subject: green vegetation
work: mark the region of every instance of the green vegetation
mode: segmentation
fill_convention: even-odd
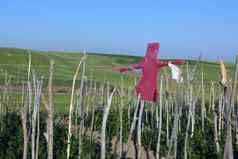
[[[137,158],[149,158],[182,158],[186,159],[207,158],[220,158],[228,152],[224,151],[224,146],[229,144],[230,154],[237,155],[238,141],[238,131],[236,93],[235,82],[228,81],[226,86],[219,84],[219,65],[215,62],[187,60],[185,65],[179,67],[183,68],[184,82],[179,84],[171,80],[162,79],[159,86],[159,102],[153,103],[142,101],[138,102],[134,95],[133,87],[139,75],[135,73],[122,75],[114,71],[113,68],[129,65],[141,61],[140,57],[114,55],[104,55],[89,53],[87,58],[81,66],[74,89],[74,93],[71,94],[73,77],[76,68],[82,57],[82,53],[42,52],[32,50],[32,66],[27,80],[28,58],[27,50],[2,48],[0,50],[1,55],[0,66],[0,158],[18,158],[27,151],[26,158],[30,158],[32,154],[37,154],[39,159],[47,158],[51,154],[56,158],[101,158],[103,154],[107,158]],[[225,63],[230,77],[234,75],[233,63]],[[160,72],[163,77],[170,76],[169,69],[165,68]],[[86,78],[81,78],[84,66],[86,62]],[[49,62],[52,58],[55,62],[54,68],[52,63],[49,74]],[[41,75],[44,79],[43,87],[41,84],[42,80]],[[191,70],[195,70],[194,75],[191,74]],[[112,99],[108,96],[113,92]],[[53,148],[52,154],[49,147]],[[204,82],[201,76],[203,72]],[[233,98],[235,103],[231,103]],[[36,143],[37,147],[33,148]],[[187,68],[189,73],[187,76]]]
[[[54,73],[55,74],[54,79],[54,84],[59,85],[67,86],[71,86],[73,74],[82,56],[82,53],[70,53],[52,52],[48,52],[32,51],[32,69],[40,76],[44,76],[44,79],[47,80],[48,74],[49,60],[53,59],[55,61],[56,69]],[[127,65],[137,62],[141,59],[140,57],[109,55],[101,55],[97,54],[89,53],[87,58],[86,69],[86,76],[89,78],[93,77],[95,80],[100,82],[104,80],[109,80],[115,84],[117,84],[120,74],[113,71],[113,67],[114,68]],[[0,69],[2,73],[6,71],[11,75],[13,82],[18,82],[26,79],[27,77],[28,51],[22,49],[0,48],[0,56],[1,54],[0,63]],[[131,79],[133,78],[129,75],[126,75],[126,78]],[[131,80],[127,80],[129,85]],[[4,76],[1,76],[2,80]],[[0,81],[3,82],[3,80]]]
[[[73,75],[80,60],[82,56],[82,52],[53,52],[31,51],[32,61],[32,69],[38,77],[43,75],[44,81],[44,85],[46,86],[48,82],[48,76],[49,62],[52,58],[55,62],[55,67],[53,81],[56,93],[54,95],[54,103],[56,107],[55,110],[58,113],[67,112],[70,99],[70,92],[72,83]],[[101,54],[93,53],[89,53],[86,62],[86,75],[89,80],[97,81],[99,83],[110,81],[110,84],[114,85],[118,87],[120,84],[121,74],[113,70],[113,68],[128,66],[131,64],[136,63],[142,59],[142,57],[131,56],[123,55]],[[21,86],[23,81],[27,81],[28,54],[28,50],[21,49],[7,48],[0,48],[0,85],[3,85],[5,82],[5,76],[7,75],[10,85],[17,86]],[[219,81],[219,72],[220,70],[218,62],[201,61],[198,65],[196,70],[194,74],[194,78],[199,80],[194,82],[198,82],[200,85],[201,76],[201,72],[204,71],[204,82],[207,86],[205,92],[209,92],[211,80],[215,81]],[[124,84],[125,88],[133,87],[136,79],[138,81],[139,77],[138,73],[134,73],[130,74],[123,74]],[[234,70],[233,63],[226,63],[227,71],[228,69],[229,74],[232,74]],[[189,68],[193,68],[198,62],[194,60],[186,60]],[[168,67],[161,71],[162,75],[168,76],[170,75]],[[186,77],[186,71],[187,65],[180,66],[182,67],[184,76]],[[21,90],[17,88],[18,94],[18,103],[20,102]],[[90,81],[86,84],[90,85]],[[175,83],[169,83],[173,85]],[[208,94],[206,97],[209,98]],[[78,80],[81,78],[79,76]]]
[[[54,85],[62,86],[71,86],[73,74],[83,54],[79,52],[52,52],[32,51],[32,67],[38,76],[44,76],[44,79],[47,80],[48,74],[49,60],[54,59],[56,67],[54,74]],[[88,53],[86,64],[86,76],[95,80],[99,82],[106,80],[110,80],[111,84],[118,85],[120,81],[120,73],[113,71],[113,68],[124,66],[128,66],[141,60],[142,57],[119,55],[104,54]],[[22,49],[4,48],[0,48],[0,71],[1,75],[0,78],[2,84],[4,80],[4,71],[11,75],[12,82],[19,84],[20,81],[26,80],[27,76],[28,52],[27,50]],[[201,76],[201,71],[205,72],[204,73],[205,82],[217,81],[219,77],[219,66],[218,62],[201,61],[198,68],[195,73],[195,78],[197,76]],[[131,86],[134,82],[134,77],[136,73],[131,74],[133,75],[126,74],[124,75],[125,81],[125,86]],[[229,73],[233,73],[233,67],[232,63],[225,63]],[[196,65],[197,61],[191,60],[186,60],[190,68]],[[184,74],[186,75],[186,65],[182,66],[184,70]],[[165,68],[161,73],[168,72]]]

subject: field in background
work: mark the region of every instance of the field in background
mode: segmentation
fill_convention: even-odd
[[[38,77],[43,76],[44,80],[44,84],[46,87],[48,79],[49,62],[52,58],[55,62],[55,66],[53,82],[54,89],[56,93],[54,95],[54,102],[56,106],[56,112],[67,112],[68,110],[70,92],[72,83],[73,75],[80,60],[82,56],[82,52],[53,52],[31,51],[32,61],[32,70]],[[120,73],[113,71],[113,68],[127,66],[131,64],[139,62],[143,57],[120,55],[104,54],[88,53],[86,64],[86,75],[89,80],[97,81],[99,83],[110,81],[110,84],[120,88],[121,76],[124,80],[124,86],[125,88],[134,86],[136,80],[139,80],[139,73],[135,73],[123,74],[122,77]],[[16,88],[12,90],[18,90],[19,93],[21,89],[17,87],[22,86],[22,81],[27,81],[28,54],[29,50],[10,48],[0,48],[0,86],[3,86],[7,79],[10,84]],[[218,81],[220,76],[219,72],[220,70],[218,62],[200,61],[194,74],[194,79],[196,79],[199,84],[202,72],[203,70],[204,76],[204,84],[210,86],[211,81]],[[187,66],[193,69],[198,62],[194,60],[186,60],[187,65],[180,66],[182,67],[184,76],[186,76],[186,70]],[[232,63],[226,63],[226,67],[229,73],[229,74],[233,74],[234,70]],[[165,76],[170,76],[170,69],[164,69],[160,72]],[[209,87],[206,87],[206,92],[209,92]],[[167,58],[162,60],[168,60]],[[80,75],[78,79],[81,79]]]
[[[73,74],[80,60],[82,53],[80,52],[50,52],[32,51],[32,67],[38,75],[44,76],[46,80],[48,76],[49,59],[53,59],[55,61],[56,69],[55,71],[54,82],[57,85],[71,85]],[[113,71],[113,68],[123,66],[128,66],[141,60],[143,58],[141,57],[121,55],[102,54],[88,53],[86,64],[86,75],[89,79],[92,76],[96,81],[102,82],[105,78],[114,84],[118,84],[118,81],[120,81],[120,74]],[[1,72],[6,71],[11,75],[13,79],[26,79],[27,72],[28,56],[28,51],[23,49],[4,48],[0,48],[0,68]],[[204,73],[204,78],[205,82],[212,80],[217,81],[219,77],[219,66],[218,62],[201,61],[198,68],[196,72],[195,71],[196,76],[201,76],[202,69]],[[125,81],[125,86],[130,85],[134,76],[124,75]],[[233,67],[232,63],[225,63],[229,73],[233,73]],[[193,60],[186,60],[190,68],[192,67],[198,62]],[[186,70],[183,72],[186,74]],[[182,68],[186,69],[185,66]]]
[[[133,89],[139,78],[139,73],[122,74],[113,71],[113,68],[124,66],[137,62],[142,58],[128,56],[89,54],[86,59],[82,60],[82,54],[76,53],[41,52],[33,51],[29,55],[26,50],[16,49],[1,49],[0,71],[0,158],[19,158],[22,154],[24,159],[30,158],[48,158],[80,158],[99,158],[103,159],[110,158],[165,158],[169,159],[176,158],[192,159],[203,158],[222,158],[223,155],[238,158],[238,102],[237,98],[238,56],[236,62],[236,74],[231,63],[226,63],[226,67],[232,80],[228,80],[225,84],[219,84],[219,64],[214,62],[186,60],[186,64],[180,67],[183,69],[184,82],[180,83],[168,79],[171,73],[169,69],[163,69],[160,75],[161,79],[158,83],[159,101],[155,103],[140,101],[135,97]],[[32,63],[28,70],[28,58]],[[78,63],[82,63],[75,71]]]

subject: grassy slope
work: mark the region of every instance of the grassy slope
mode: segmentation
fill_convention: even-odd
[[[57,85],[67,85],[71,83],[73,74],[76,67],[82,55],[81,53],[50,52],[32,51],[32,67],[37,75],[43,75],[46,80],[48,76],[48,67],[50,58],[55,60],[55,74],[54,78]],[[120,74],[112,71],[112,67],[126,66],[132,63],[138,62],[142,57],[129,56],[111,55],[93,54],[89,54],[87,59],[86,72],[87,75],[90,79],[91,74],[95,80],[99,81],[103,81],[104,79],[112,81],[115,84],[117,84],[120,78]],[[0,71],[2,72],[6,70],[14,78],[23,80],[26,79],[27,68],[28,58],[27,51],[22,49],[4,48],[0,48]],[[208,62],[202,61],[197,71],[196,75],[200,76],[200,71],[203,70],[205,79],[207,81],[213,80],[217,80],[219,76],[219,65],[214,62]],[[125,79],[126,78],[130,80],[126,80],[127,85],[130,85],[132,80],[133,79],[131,75],[124,75]],[[232,64],[226,64],[226,65],[229,72],[231,73],[233,69]],[[197,61],[188,60],[189,66],[193,66]],[[182,67],[185,69],[185,66]],[[0,77],[3,78],[3,75]]]
[[[71,84],[73,74],[75,70],[77,65],[79,62],[82,55],[81,53],[66,53],[50,52],[46,52],[32,51],[32,67],[35,72],[39,75],[43,75],[46,80],[48,76],[48,68],[50,59],[54,59],[55,63],[55,74],[54,78],[57,85],[66,85]],[[87,76],[91,78],[91,74],[95,80],[99,81],[103,81],[105,79],[109,80],[115,83],[121,75],[112,71],[112,68],[124,65],[128,65],[130,63],[135,63],[141,59],[138,57],[134,57],[103,55],[89,54],[87,59],[86,72]],[[28,60],[28,55],[26,50],[20,49],[16,49],[0,48],[0,72],[7,71],[14,78],[23,80],[26,79],[27,68]],[[132,77],[126,76],[128,78]],[[3,78],[3,75],[0,76]]]
[[[79,62],[82,55],[81,53],[52,52],[48,52],[32,51],[32,70],[39,76],[44,76],[45,82],[43,83],[47,84],[49,60],[52,59],[55,61],[54,85],[63,86],[71,86],[73,74]],[[94,80],[101,82],[105,80],[108,80],[115,85],[119,85],[121,77],[122,76],[118,73],[111,70],[115,67],[126,66],[130,64],[138,62],[142,57],[128,56],[112,55],[92,54],[88,54],[87,62],[86,67],[86,74],[89,78],[93,77]],[[19,84],[27,79],[27,70],[28,56],[27,51],[22,49],[4,48],[0,48],[0,84],[4,83],[4,73],[8,72],[12,79],[12,83]],[[219,67],[218,63],[202,61],[198,67],[195,78],[197,82],[201,83],[201,71],[204,70],[204,77],[207,84],[212,80],[218,80],[219,76]],[[55,94],[54,97],[55,105],[57,105],[56,112],[62,112],[67,111],[67,107],[69,102],[69,94]],[[135,74],[130,75],[126,74],[127,75],[123,75],[126,87],[134,85],[134,80]],[[226,63],[227,68],[231,75],[233,71],[232,64]],[[197,62],[191,60],[187,60],[189,67],[193,67]],[[162,73],[168,74],[168,69],[163,69]],[[186,75],[186,65],[181,67],[185,70],[183,71]],[[206,87],[207,93],[210,87]]]

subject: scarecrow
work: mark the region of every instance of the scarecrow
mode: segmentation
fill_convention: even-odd
[[[136,85],[136,89],[137,97],[140,93],[141,100],[143,100],[151,102],[156,102],[158,93],[157,92],[157,75],[158,75],[161,68],[168,66],[170,66],[171,70],[174,75],[171,77],[175,78],[179,78],[174,76],[178,76],[181,73],[177,73],[178,69],[175,65],[179,65],[184,64],[184,61],[182,60],[168,61],[164,62],[157,58],[160,46],[160,44],[158,43],[149,43],[148,46],[145,57],[138,63],[134,64],[129,67],[120,68],[116,69],[119,70],[122,74],[122,72],[131,71],[135,69],[141,69],[142,71],[142,75],[140,80],[137,86]]]

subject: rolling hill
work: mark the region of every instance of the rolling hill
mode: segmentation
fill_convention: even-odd
[[[31,51],[32,63],[32,70],[36,75],[38,77],[43,76],[45,87],[48,83],[48,74],[49,62],[51,59],[55,61],[54,78],[53,84],[55,89],[54,99],[54,103],[56,106],[56,112],[67,112],[70,99],[70,92],[72,83],[73,75],[80,60],[83,54],[79,52],[72,53],[68,52],[53,52]],[[104,81],[110,81],[111,84],[115,86],[119,86],[121,81],[121,77],[125,78],[124,79],[124,84],[125,88],[131,87],[130,88],[134,87],[135,81],[135,76],[138,81],[139,76],[138,73],[126,74],[121,75],[120,73],[113,71],[113,68],[123,66],[128,66],[133,63],[140,61],[142,57],[102,54],[88,53],[86,61],[86,75],[88,79],[92,79],[100,83]],[[17,96],[19,103],[21,100],[21,88],[17,86],[21,86],[23,81],[27,80],[28,55],[28,51],[23,49],[7,48],[0,48],[0,89],[6,82],[7,78],[7,84],[12,86],[16,86],[17,91],[12,91],[18,94]],[[201,61],[197,66],[197,68],[194,74],[194,80],[198,83],[198,87],[201,83],[201,71],[205,72],[204,73],[205,84],[207,85],[206,90],[207,97],[209,97],[210,81],[218,81],[219,77],[219,67],[218,63],[214,62],[205,61]],[[194,68],[198,61],[190,60],[186,60],[189,68]],[[231,75],[234,69],[232,63],[226,63],[227,69]],[[164,69],[160,72],[166,76],[170,75],[169,69]],[[183,68],[184,76],[186,76],[187,64],[180,67]],[[17,109],[14,105],[13,110]],[[79,84],[79,81],[76,83]]]
[[[55,61],[54,84],[58,85],[70,85],[71,83],[74,72],[83,54],[79,52],[53,52],[31,51],[32,57],[32,69],[35,74],[39,76],[43,76],[47,80],[48,76],[48,72],[49,62],[51,59]],[[120,80],[120,74],[113,71],[113,68],[122,66],[126,66],[139,61],[143,58],[141,57],[121,55],[103,54],[89,53],[86,62],[86,76],[100,82],[108,79],[112,83],[117,85]],[[22,81],[27,79],[28,54],[28,50],[12,48],[0,48],[0,63],[1,83],[5,82],[3,81],[6,72],[11,77],[12,81],[17,84]],[[201,74],[202,69],[204,73],[204,78],[206,82],[213,80],[218,80],[219,76],[219,66],[217,62],[205,61],[201,61],[198,66],[195,73],[195,76],[199,81]],[[133,84],[130,82],[134,82],[134,74],[126,74],[122,76],[125,78],[126,85]],[[188,64],[189,68],[193,68],[197,61],[191,60],[185,60]],[[233,72],[233,67],[232,63],[226,63],[226,67],[230,74]],[[186,74],[186,65],[182,66],[184,70],[184,74]],[[167,72],[167,76],[169,72],[167,69],[161,73]]]

